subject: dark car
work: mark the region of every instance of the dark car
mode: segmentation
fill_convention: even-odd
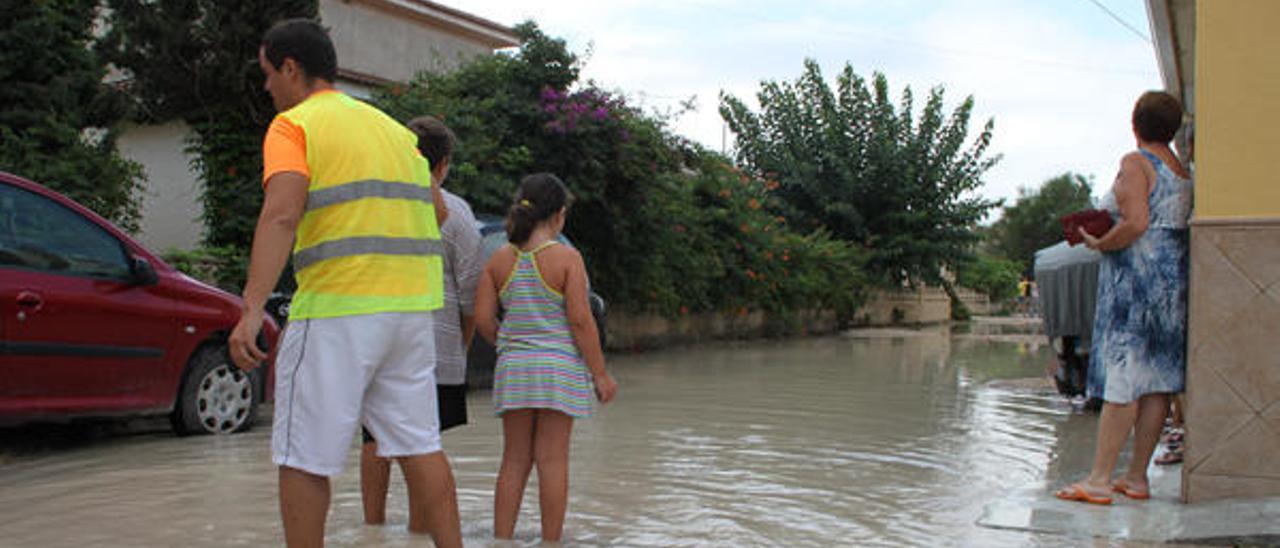
[[[236,432],[252,426],[257,404],[269,396],[270,362],[247,375],[234,366],[227,357],[226,336],[239,319],[242,300],[178,272],[105,219],[54,191],[14,175],[0,172],[0,331],[0,424],[87,417],[167,414],[179,434]],[[263,328],[264,343],[274,348],[280,328],[269,318]]]
[[[468,353],[467,382],[470,387],[492,387],[496,356],[494,347],[477,334],[474,338]],[[491,215],[478,215],[476,224],[482,238],[483,253],[486,260],[497,250],[508,243],[503,218]],[[607,306],[603,298],[594,291],[589,290],[589,297],[592,314],[597,325],[601,347],[604,348],[606,341]],[[562,234],[559,239],[564,244],[572,246],[571,242]]]

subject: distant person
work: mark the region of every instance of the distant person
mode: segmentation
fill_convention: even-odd
[[[1029,313],[1029,302],[1031,295],[1031,281],[1023,274],[1018,284],[1018,294],[1016,300],[1017,313],[1021,315],[1025,315]]]
[[[440,121],[429,116],[412,119],[405,125],[418,136],[417,148],[430,163],[433,182],[441,189],[448,212],[447,218],[440,228],[444,249],[444,306],[435,312],[434,330],[436,359],[436,392],[440,432],[467,423],[466,384],[467,351],[474,333],[474,297],[484,263],[481,240],[470,205],[462,198],[442,188],[448,175],[456,139],[452,131]],[[391,460],[377,456],[378,443],[368,429],[362,427],[361,482],[365,522],[369,524],[384,524]]]
[[[1058,498],[1098,504],[1111,504],[1113,491],[1134,499],[1148,499],[1151,493],[1146,472],[1170,407],[1170,395],[1184,391],[1187,325],[1188,223],[1192,200],[1190,175],[1168,145],[1181,125],[1183,110],[1178,100],[1165,92],[1147,92],[1138,99],[1131,119],[1139,150],[1124,155],[1115,184],[1102,203],[1117,223],[1099,239],[1080,230],[1087,246],[1102,252],[1091,357],[1096,366],[1105,367],[1105,394],[1089,394],[1104,399],[1093,466],[1087,479],[1056,491]],[[1111,476],[1131,430],[1133,434],[1132,459],[1125,474],[1113,483]]]
[[[613,400],[618,387],[607,371],[595,324],[588,301],[588,281],[583,259],[572,247],[559,244],[558,238],[564,226],[570,197],[563,183],[554,175],[543,173],[523,178],[506,220],[510,245],[496,251],[486,265],[476,295],[476,320],[478,332],[496,346],[497,354],[493,398],[496,413],[502,417],[504,439],[502,460],[495,488],[494,533],[496,539],[512,539],[530,469],[537,466],[543,541],[559,542],[567,506],[570,437],[574,420],[592,413],[592,388],[602,404]],[[499,302],[504,312],[501,322],[497,319]]]
[[[263,306],[292,251],[298,287],[291,303],[290,320],[277,357],[272,453],[279,470],[279,498],[286,543],[292,547],[322,546],[330,497],[330,477],[340,474],[357,427],[363,422],[378,439],[380,456],[396,458],[404,471],[409,493],[409,531],[430,534],[437,546],[462,546],[453,475],[440,443],[435,400],[435,359],[432,311],[443,306],[442,259],[437,217],[444,218],[443,207],[432,186],[429,163],[416,149],[417,136],[387,115],[334,89],[337,66],[335,50],[325,30],[312,20],[294,19],[278,23],[263,35],[258,61],[277,112],[263,143],[265,197],[254,237],[241,318],[229,337],[230,356],[241,369],[253,368],[267,356],[254,343],[263,322]]]

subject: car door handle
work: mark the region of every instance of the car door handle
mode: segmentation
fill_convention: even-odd
[[[29,291],[22,291],[17,296],[17,303],[20,307],[34,309],[38,309],[43,305],[43,300],[39,294]]]

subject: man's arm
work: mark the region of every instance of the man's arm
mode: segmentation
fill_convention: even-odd
[[[289,171],[275,174],[268,180],[263,205],[254,235],[247,279],[243,293],[243,306],[240,320],[229,338],[230,356],[239,368],[247,370],[257,366],[267,356],[257,348],[256,339],[262,325],[265,304],[289,258],[298,224],[305,209],[310,181],[300,173]]]

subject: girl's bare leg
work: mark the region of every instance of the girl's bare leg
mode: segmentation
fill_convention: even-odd
[[[558,542],[561,538],[568,500],[568,476],[570,440],[573,423],[573,418],[561,412],[548,410],[538,410],[536,417],[534,447],[535,461],[538,471],[542,537],[544,541]]]
[[[502,460],[495,487],[494,510],[494,536],[498,539],[512,539],[524,492],[533,461],[534,417],[535,411],[531,409],[506,411],[502,414],[504,442]]]

